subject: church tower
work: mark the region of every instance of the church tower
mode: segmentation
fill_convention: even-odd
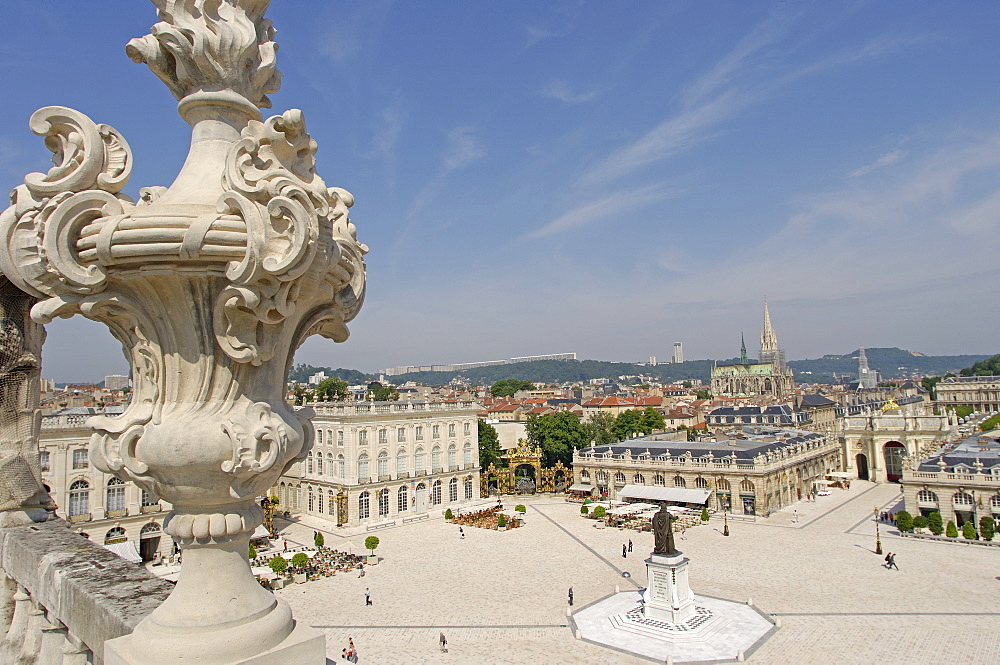
[[[777,338],[772,326],[767,302],[765,298],[764,305],[764,325],[761,334],[759,361],[761,363],[771,363],[777,373],[785,373],[787,369],[785,355],[784,351],[779,348]]]
[[[864,348],[862,346],[859,350],[859,389],[873,389],[877,387],[877,373],[870,370]]]

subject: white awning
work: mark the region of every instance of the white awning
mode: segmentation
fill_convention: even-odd
[[[120,542],[102,545],[106,549],[129,562],[139,564],[142,560],[133,541]]]
[[[649,509],[657,509],[657,506],[650,504],[639,502],[632,503],[609,510],[607,513],[617,515],[626,514],[638,512]]]
[[[850,479],[853,477],[851,473],[845,472],[830,472],[824,475],[837,478]]]
[[[585,492],[589,493],[593,490],[592,486],[588,485],[580,484],[574,484],[566,491],[579,492]]]
[[[634,499],[695,504],[704,504],[708,499],[711,492],[706,489],[689,489],[685,488],[635,485],[630,484],[622,488],[618,493],[620,497]]]
[[[266,528],[262,525],[258,525],[250,539],[269,539],[270,535]]]

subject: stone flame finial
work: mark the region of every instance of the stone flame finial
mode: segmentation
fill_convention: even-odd
[[[131,40],[126,47],[126,52],[133,61],[145,63],[167,86],[178,100],[198,91],[234,90],[259,108],[271,108],[271,102],[267,95],[279,91],[281,74],[276,67],[276,52],[279,46],[272,40],[276,32],[270,20],[262,18],[271,0],[152,0],[162,21],[152,26],[151,34]]]

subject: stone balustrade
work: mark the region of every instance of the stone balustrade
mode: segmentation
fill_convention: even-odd
[[[104,548],[69,530],[61,519],[48,522],[0,529],[0,566],[5,576],[1,585],[5,602],[0,610],[5,635],[0,643],[0,662],[40,665],[82,665],[103,663],[104,642],[131,633],[136,625],[166,599],[173,585],[150,575],[146,570],[125,561]]]
[[[388,415],[418,412],[441,412],[478,410],[478,405],[470,400],[460,402],[396,402],[374,403],[311,403],[307,405],[314,410],[317,416]]]
[[[90,415],[81,415],[55,415],[43,417],[41,423],[41,429],[46,430],[71,429],[86,429],[86,422]]]
[[[793,446],[755,457],[753,461],[735,460],[731,457],[652,456],[602,453],[598,454],[574,452],[573,465],[589,462],[613,461],[618,465],[627,465],[639,467],[661,466],[665,468],[730,470],[734,469],[750,471],[766,471],[780,466],[805,454],[828,451],[837,448],[840,444],[824,440],[808,441]]]
[[[904,468],[903,473],[903,482],[923,479],[932,482],[946,482],[951,483],[960,482],[965,485],[974,486],[983,486],[991,488],[995,488],[1000,487],[1000,475],[996,475],[988,473],[966,474],[946,472],[912,471]]]

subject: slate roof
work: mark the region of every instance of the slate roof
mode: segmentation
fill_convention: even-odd
[[[716,442],[704,441],[673,441],[657,439],[658,435],[645,436],[623,442],[589,447],[581,449],[581,453],[603,454],[610,449],[613,455],[624,454],[626,450],[630,450],[633,458],[648,451],[652,457],[668,454],[672,457],[683,457],[689,450],[694,458],[706,456],[711,452],[715,458],[729,457],[735,453],[738,461],[750,461],[760,454],[812,440],[823,440],[823,435],[815,432],[760,426],[742,428],[741,438],[725,439]]]
[[[993,471],[1000,473],[1000,430],[993,430],[989,432],[974,434],[950,448],[946,448],[923,460],[920,464],[918,470],[926,472],[936,472],[940,470],[938,462],[943,457],[946,464],[945,471],[953,472],[956,465],[965,466],[971,473],[975,473],[975,465],[977,458],[982,463],[984,474]]]

